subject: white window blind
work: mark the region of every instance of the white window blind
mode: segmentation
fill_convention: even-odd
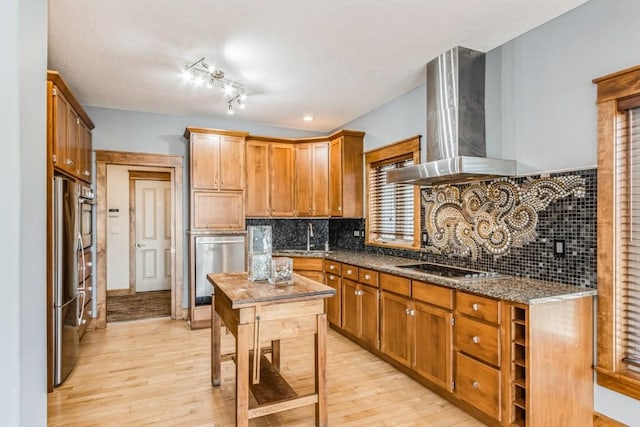
[[[369,170],[369,229],[372,240],[383,243],[394,243],[402,245],[411,245],[414,241],[414,189],[413,185],[391,184],[387,182],[387,172],[393,169],[409,166],[414,164],[413,158],[400,160],[395,160],[374,165]]]
[[[616,156],[616,205],[617,213],[616,236],[617,258],[619,262],[615,269],[619,292],[618,296],[622,308],[619,312],[617,325],[619,329],[616,335],[621,342],[619,347],[622,351],[621,360],[630,370],[640,372],[640,107],[627,110],[627,119],[619,121]]]

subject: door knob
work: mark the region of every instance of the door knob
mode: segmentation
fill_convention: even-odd
[[[140,248],[141,247],[146,247],[146,244],[144,244],[139,242],[135,245]]]

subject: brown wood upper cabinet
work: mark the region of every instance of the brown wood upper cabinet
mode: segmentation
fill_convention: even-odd
[[[359,132],[344,131],[332,138],[330,142],[329,159],[329,193],[330,217],[361,218],[363,213],[363,139],[364,133]]]
[[[192,133],[191,138],[191,173],[192,185],[193,189],[210,190],[223,190],[240,191],[244,190],[244,138],[236,136]]]
[[[250,217],[291,217],[295,215],[294,188],[295,146],[289,143],[261,138],[247,140],[246,147],[246,156],[247,162],[245,202],[246,206],[246,215]]]
[[[296,210],[297,216],[320,216],[325,217],[329,216],[329,197],[328,193],[329,177],[329,142],[318,142],[316,143],[307,143],[297,144],[295,149],[296,157],[296,166],[295,164],[296,176],[295,184],[296,190]]]
[[[48,71],[47,91],[48,123],[48,141],[49,158],[54,168],[76,177],[86,182],[91,182],[92,168],[92,140],[91,131],[94,127],[93,123],[72,94],[58,73],[54,71]]]

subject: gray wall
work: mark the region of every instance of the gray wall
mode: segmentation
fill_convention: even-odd
[[[0,79],[3,83],[0,88],[0,127],[3,131],[3,142],[0,147],[3,165],[0,169],[0,182],[4,183],[0,213],[0,257],[2,269],[2,297],[0,301],[0,340],[2,344],[0,355],[0,411],[3,426],[33,426],[46,425],[46,403],[45,242],[45,194],[46,106],[45,102],[46,92],[47,1],[43,0],[7,0],[0,3]]]
[[[107,150],[180,155],[184,156],[183,197],[183,225],[185,232],[188,228],[188,205],[189,201],[188,192],[188,142],[183,136],[185,128],[189,126],[231,130],[245,131],[258,135],[290,137],[315,136],[319,133],[262,125],[235,119],[221,119],[198,117],[183,117],[92,107],[84,107],[96,126],[93,132],[93,146],[95,150]],[[184,256],[183,270],[184,296],[183,303],[184,307],[188,307],[188,272],[188,257]],[[183,254],[188,254],[188,240],[185,234],[183,249]],[[73,82],[68,83],[73,89]]]
[[[640,15],[640,3],[636,0],[591,0],[585,4],[487,53],[486,111],[487,131],[487,155],[518,160],[518,174],[548,171],[591,168],[597,164],[597,110],[595,105],[596,89],[593,79],[640,63],[640,33],[637,29],[637,22]],[[366,131],[365,151],[414,135],[417,129],[426,129],[425,117],[426,89],[421,87],[343,126]],[[596,385],[595,396],[595,410],[632,426],[640,426],[640,402]],[[398,116],[402,116],[403,126],[398,128]]]

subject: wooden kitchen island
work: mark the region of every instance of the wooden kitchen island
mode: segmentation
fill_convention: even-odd
[[[213,386],[219,386],[221,382],[220,319],[235,337],[236,389],[236,426],[247,426],[250,419],[307,405],[314,404],[316,425],[327,426],[328,422],[326,392],[326,318],[324,307],[324,298],[335,296],[335,290],[316,281],[294,274],[294,284],[287,286],[275,286],[265,282],[248,281],[246,273],[215,273],[207,276],[214,288],[212,299],[211,381]],[[291,388],[280,374],[280,339],[315,334],[315,393],[300,396]],[[263,343],[271,343],[271,361],[263,355]],[[249,409],[249,393],[250,389],[258,405]]]

